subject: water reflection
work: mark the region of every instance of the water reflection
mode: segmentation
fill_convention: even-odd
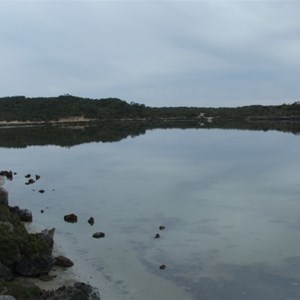
[[[285,121],[276,122],[274,121],[240,121],[226,120],[203,123],[193,120],[191,121],[138,122],[104,122],[88,126],[77,125],[75,124],[67,126],[38,126],[16,127],[0,127],[0,147],[18,148],[22,148],[34,145],[57,145],[65,147],[69,147],[80,144],[95,142],[117,142],[130,137],[134,137],[145,134],[147,130],[160,129],[237,129],[242,130],[265,131],[273,130],[291,133],[298,135],[300,132],[300,122]]]
[[[300,217],[299,186],[300,170],[299,151],[300,141],[297,136],[273,131],[269,132],[226,130],[174,130],[152,130],[136,139],[124,139],[118,143],[95,143],[83,144],[70,148],[54,146],[14,149],[0,148],[0,156],[5,158],[2,164],[3,168],[19,171],[14,181],[6,183],[13,201],[32,210],[36,224],[46,227],[57,226],[56,239],[66,247],[68,256],[74,260],[83,280],[88,280],[101,289],[103,299],[153,299],[258,300],[295,300],[299,298],[300,287],[299,262],[300,237],[299,232]],[[43,175],[34,188],[24,185],[24,175],[29,173]],[[64,214],[75,212],[80,217],[77,224],[68,224],[63,221]],[[105,239],[97,240],[92,239],[93,231],[102,231],[106,233]],[[96,220],[92,228],[87,221],[92,215]],[[47,192],[42,195],[36,191],[42,187]],[[161,233],[159,239],[152,238],[157,232]],[[168,266],[165,270],[158,269],[161,264]],[[165,225],[165,230],[159,231],[159,225]],[[42,208],[45,212],[40,214]]]

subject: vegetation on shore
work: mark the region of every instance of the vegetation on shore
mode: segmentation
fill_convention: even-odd
[[[107,120],[134,119],[160,120],[163,119],[189,119],[193,118],[202,119],[210,117],[222,120],[227,119],[243,120],[248,119],[295,119],[300,120],[300,105],[298,101],[292,104],[272,105],[273,106],[253,105],[233,108],[227,107],[214,108],[210,107],[149,107],[142,104],[131,102],[131,103],[115,98],[97,99],[81,98],[66,94],[56,97],[43,97],[29,98],[22,96],[4,97],[0,98],[0,121],[19,121],[46,122],[71,118],[74,117],[79,117],[83,119],[100,121]]]

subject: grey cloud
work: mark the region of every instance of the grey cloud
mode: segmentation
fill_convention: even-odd
[[[1,96],[20,94],[28,96],[50,96],[66,93],[87,97],[99,98],[113,96],[150,105],[189,105],[208,106],[244,105],[252,103],[275,104],[289,99],[293,100],[298,97],[300,90],[298,82],[300,69],[300,41],[299,37],[300,23],[297,13],[300,8],[299,2],[243,1],[189,1],[185,2],[161,1],[119,1],[115,2],[101,1],[69,1],[64,2],[50,1],[20,2],[0,2],[0,33],[1,37],[0,58],[0,84]]]

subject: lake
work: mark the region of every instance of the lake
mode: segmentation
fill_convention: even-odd
[[[75,267],[81,279],[99,288],[102,299],[127,300],[199,300],[295,300],[300,298],[300,161],[299,156],[300,136],[276,131],[256,131],[188,128],[190,129],[155,129],[138,136],[130,135],[113,142],[87,142],[71,146],[22,144],[22,149],[15,146],[0,148],[1,170],[12,170],[18,172],[13,181],[5,184],[10,194],[10,204],[33,210],[34,225],[41,229],[56,227],[55,240],[66,249],[66,253],[75,263]],[[42,175],[34,185],[25,185],[26,180],[24,176],[29,173]],[[74,213],[78,215],[78,223],[72,224],[64,222],[64,215]],[[91,236],[96,231],[105,231],[105,238],[95,239]],[[92,216],[96,221],[92,227],[87,221]],[[9,129],[0,129],[10,136]],[[38,193],[38,189],[45,189],[45,194]],[[167,266],[163,271],[158,267],[163,264]],[[165,230],[158,230],[161,225],[165,226]],[[158,232],[161,238],[153,239]]]

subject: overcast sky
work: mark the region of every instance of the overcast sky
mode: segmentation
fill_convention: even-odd
[[[78,96],[94,98],[117,97],[129,102],[133,101],[153,106],[238,106],[250,104],[270,104],[289,103],[300,99],[300,1],[211,1],[43,1],[0,1],[0,96],[24,95],[29,96],[56,96],[67,93]]]

